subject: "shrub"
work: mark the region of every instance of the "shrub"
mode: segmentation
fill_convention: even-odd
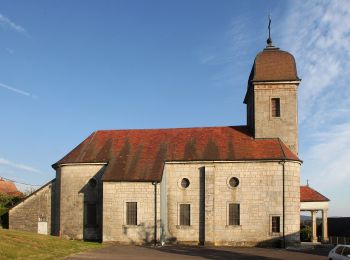
[[[311,242],[312,234],[312,228],[308,226],[304,226],[306,227],[301,228],[300,233],[300,238],[302,242]]]
[[[16,204],[16,203],[20,201],[21,198],[18,197],[5,194],[0,194],[0,227],[7,228],[8,228],[8,212],[9,208]]]

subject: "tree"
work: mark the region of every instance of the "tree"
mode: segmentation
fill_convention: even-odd
[[[0,226],[2,226],[4,228],[8,228],[8,212],[9,208],[13,206],[21,200],[21,197],[4,194],[0,193]]]

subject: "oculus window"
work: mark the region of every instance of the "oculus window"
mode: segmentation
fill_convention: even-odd
[[[181,187],[184,188],[188,188],[190,184],[190,182],[187,178],[183,178],[181,181]]]
[[[231,177],[233,178],[230,178],[229,182],[229,186],[232,188],[234,188],[238,186],[239,184],[239,179],[235,177]]]

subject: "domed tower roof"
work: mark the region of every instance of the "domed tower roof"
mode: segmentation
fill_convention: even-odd
[[[249,77],[246,95],[243,103],[247,103],[247,99],[252,90],[252,86],[254,82],[269,82],[292,81],[298,81],[302,80],[298,77],[297,72],[296,63],[293,55],[276,47],[272,45],[271,38],[267,46],[264,50],[257,54]]]
[[[281,50],[273,45],[271,35],[271,18],[269,14],[269,22],[268,29],[269,33],[267,41],[267,45],[265,49],[256,56],[251,73],[249,78],[248,87],[252,82],[265,81],[300,81],[297,75],[296,63],[294,57],[289,53]]]
[[[254,82],[259,81],[298,81],[300,80],[297,74],[296,64],[293,55],[285,51],[283,51],[278,48],[271,46],[267,46],[262,52],[258,53],[255,59],[249,80]]]

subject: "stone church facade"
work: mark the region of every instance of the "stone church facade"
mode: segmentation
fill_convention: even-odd
[[[293,56],[269,44],[265,49],[256,56],[248,82],[247,91],[244,102],[247,106],[247,125],[242,126],[162,129],[96,131],[52,167],[56,170],[56,178],[28,197],[22,202],[10,210],[10,228],[50,234],[72,239],[111,241],[126,243],[151,243],[156,238],[157,243],[174,243],[247,246],[276,244],[281,241],[290,244],[299,243],[300,215],[300,173],[301,161],[298,157],[297,91],[300,80],[297,75],[296,66]]]

